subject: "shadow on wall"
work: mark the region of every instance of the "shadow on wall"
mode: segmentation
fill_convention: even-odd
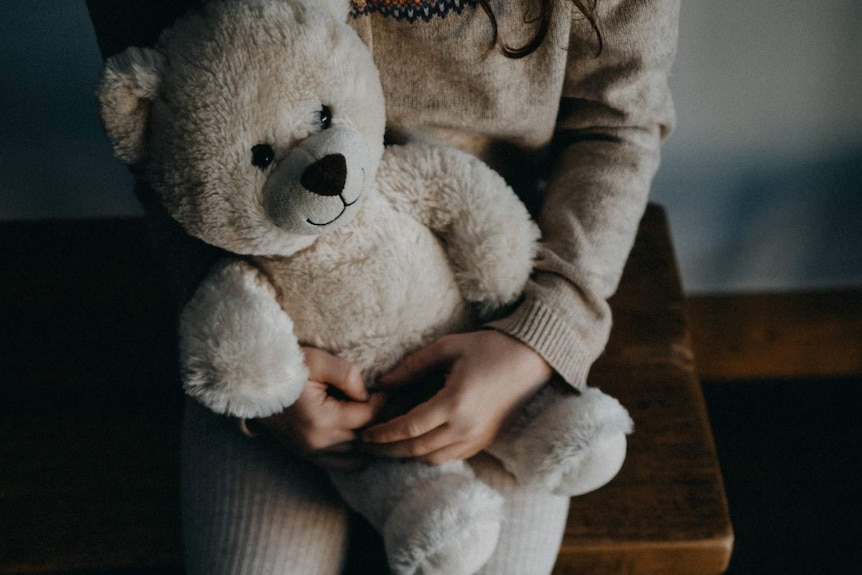
[[[831,154],[808,158],[764,157],[733,157],[718,154],[678,155],[669,154],[655,182],[653,198],[668,207],[685,287],[690,292],[740,290],[813,289],[862,284],[862,145]]]

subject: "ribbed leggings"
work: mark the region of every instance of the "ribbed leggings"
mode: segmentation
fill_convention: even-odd
[[[347,510],[321,470],[292,455],[265,438],[247,439],[228,421],[188,400],[183,428],[182,465],[183,532],[188,575],[263,575],[268,574],[291,575],[338,574],[344,564],[349,534]],[[496,553],[481,573],[497,575],[546,575],[551,572],[560,545],[569,504],[569,498],[524,491],[490,456],[481,455],[470,460],[474,470],[481,479],[501,492],[507,499],[506,516]]]

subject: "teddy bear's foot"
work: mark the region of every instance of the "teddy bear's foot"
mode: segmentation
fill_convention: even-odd
[[[391,570],[395,575],[470,575],[477,572],[490,558],[497,544],[501,527],[503,500],[501,495],[474,478],[458,474],[451,474],[419,486],[394,509],[383,530],[383,535]]]
[[[568,496],[576,496],[595,490],[609,482],[621,469],[626,453],[626,435],[631,432],[633,424],[629,414],[618,401],[595,388],[586,388],[579,395],[548,386],[527,405],[520,417],[486,450],[501,461],[508,471],[514,475],[521,484],[530,488]]]
[[[584,494],[596,490],[610,482],[618,473],[622,467],[626,455],[627,443],[624,432],[609,437],[598,439],[580,460],[572,459],[559,463],[555,468],[551,468],[541,484],[542,488],[553,493],[572,497]]]

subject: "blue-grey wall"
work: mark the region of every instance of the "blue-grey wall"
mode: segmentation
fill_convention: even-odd
[[[760,0],[684,0],[679,55],[672,82],[678,111],[679,129],[666,146],[663,165],[655,183],[653,197],[668,208],[686,290],[690,292],[803,289],[862,284],[862,4],[855,0]],[[83,0],[33,0],[1,3],[0,27],[0,219],[77,218],[140,214],[126,169],[112,158],[97,119],[93,90],[101,63]]]
[[[666,146],[663,165],[655,183],[653,197],[669,209],[685,286],[690,291],[777,290],[862,285],[862,4],[857,0],[762,0],[755,2],[740,0],[684,0],[682,4],[679,55],[672,80],[679,121],[678,131]]]
[[[99,74],[101,62],[84,0],[32,0],[17,2],[3,0],[0,12],[0,219],[73,218],[138,213],[138,207],[130,192],[130,179],[124,167],[112,159],[109,145],[100,127],[94,95],[94,86]]]

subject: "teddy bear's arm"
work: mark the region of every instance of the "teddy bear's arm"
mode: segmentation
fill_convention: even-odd
[[[281,308],[275,298],[274,290],[265,277],[253,266],[245,261],[231,259],[220,263],[211,271],[182,312],[180,320],[180,359],[185,391],[214,411],[245,418],[266,416],[280,411],[296,400],[307,381],[307,370],[290,318]]]
[[[540,233],[525,207],[500,175],[478,159],[453,148],[421,144],[388,147],[380,168],[381,189],[398,210],[409,213],[442,237],[453,266],[460,289],[466,300],[478,303],[488,310],[510,303],[519,296],[532,270]]]

